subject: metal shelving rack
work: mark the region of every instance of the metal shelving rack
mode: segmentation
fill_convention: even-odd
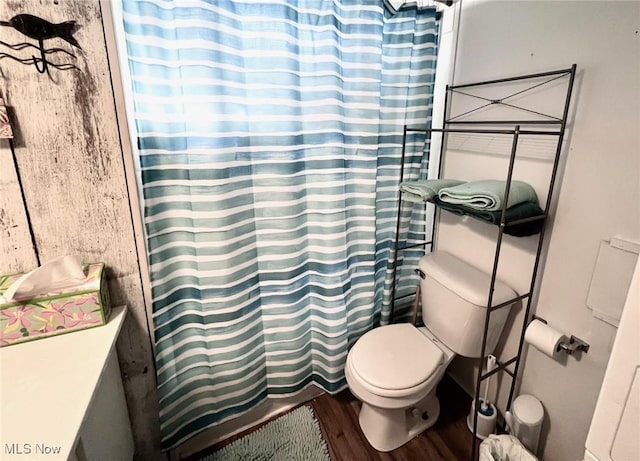
[[[546,224],[556,178],[569,111],[571,96],[576,73],[575,63],[570,68],[460,85],[447,86],[445,98],[443,124],[443,128],[416,129],[405,126],[401,162],[400,182],[403,182],[403,168],[406,151],[406,138],[408,133],[416,132],[427,133],[441,133],[445,136],[450,133],[487,134],[511,136],[512,140],[501,218],[498,228],[485,320],[481,354],[478,360],[479,370],[475,388],[475,399],[479,396],[482,381],[503,370],[512,378],[506,409],[510,409],[514,395],[524,341],[525,330],[530,320],[530,312],[544,240]],[[544,213],[537,216],[506,222],[506,211],[509,192],[518,146],[519,137],[524,135],[543,136],[554,136],[557,140]],[[530,221],[542,221],[532,273],[529,291],[513,299],[493,306],[493,296],[504,233],[507,224],[512,225],[524,223]],[[499,363],[491,372],[483,373],[483,367],[487,359],[486,345],[490,314],[511,304],[526,299],[526,305],[517,353],[514,357]],[[566,83],[566,94],[561,118],[505,102],[507,99],[539,87],[563,78]],[[492,105],[500,105],[521,110],[535,115],[538,119],[506,120],[463,120],[463,118]],[[398,218],[394,248],[392,255],[392,268],[394,284],[392,290],[392,311],[393,313],[398,253],[406,249],[430,245],[433,249],[436,244],[436,220],[434,219],[432,233],[432,240],[403,245],[399,245],[400,215],[402,208],[402,193],[398,202]],[[525,89],[508,95],[500,99],[492,99],[468,93],[474,89],[491,85],[498,85],[517,81],[530,82],[531,86]],[[483,100],[482,104],[475,108],[454,116],[450,115],[452,99],[454,94],[460,94]],[[473,461],[477,460],[477,412],[474,411],[472,457]],[[440,165],[442,166],[446,143],[444,138],[440,148]],[[438,177],[441,178],[442,167]]]

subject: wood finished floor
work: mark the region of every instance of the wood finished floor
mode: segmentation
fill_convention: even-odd
[[[445,375],[437,390],[441,405],[441,415],[434,427],[424,432],[400,448],[387,453],[378,452],[368,444],[359,426],[358,417],[361,403],[347,390],[333,396],[326,394],[305,404],[312,407],[319,421],[323,436],[327,443],[332,461],[357,461],[361,460],[402,461],[416,461],[420,460],[437,461],[462,461],[471,460],[471,435],[466,425],[466,419],[471,403],[471,398],[454,382]],[[188,459],[194,461],[234,441],[268,423],[266,422],[230,438]]]

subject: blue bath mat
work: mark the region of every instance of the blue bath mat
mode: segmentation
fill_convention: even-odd
[[[200,459],[199,461],[229,461],[240,460],[263,461],[330,461],[327,445],[322,436],[318,421],[317,421],[311,408],[307,406],[302,406],[268,423],[259,429]]]

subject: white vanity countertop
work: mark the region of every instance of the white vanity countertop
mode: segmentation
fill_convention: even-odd
[[[84,419],[110,355],[115,350],[114,345],[126,314],[126,307],[113,308],[109,322],[102,326],[6,347],[0,349],[0,459],[30,461],[67,459],[72,453]]]

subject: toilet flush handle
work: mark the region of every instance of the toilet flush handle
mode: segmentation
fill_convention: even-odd
[[[422,270],[418,268],[419,269],[415,269],[415,272],[419,275],[421,279],[425,279],[426,277],[425,273]]]

